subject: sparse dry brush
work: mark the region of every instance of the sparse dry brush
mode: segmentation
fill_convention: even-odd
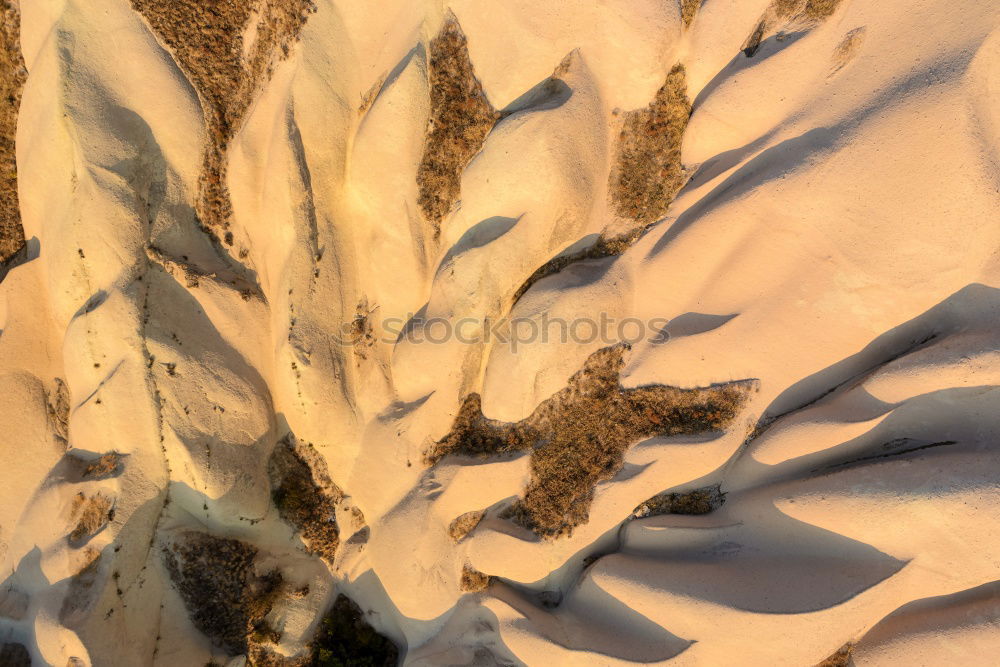
[[[111,452],[101,456],[94,461],[86,465],[82,475],[84,479],[103,479],[108,477],[112,477],[120,473],[122,468],[122,456],[116,452]]]
[[[852,664],[852,656],[854,648],[854,643],[847,643],[826,659],[815,666],[818,667],[847,667]]]
[[[685,68],[679,64],[674,66],[648,108],[627,112],[619,135],[616,159],[609,180],[609,195],[617,215],[640,224],[616,234],[605,229],[594,244],[576,252],[558,255],[534,271],[514,293],[513,302],[517,302],[532,285],[544,278],[555,274],[576,262],[619,256],[632,245],[658,220],[667,212],[672,201],[687,178],[681,159],[681,147],[691,108],[686,92]],[[685,1],[681,8],[685,16],[692,18],[700,2]]]
[[[434,225],[435,233],[439,232],[441,222],[460,197],[460,183],[462,171],[481,148],[487,136],[500,117],[488,100],[474,72],[467,48],[466,39],[456,19],[450,15],[438,34],[429,44],[429,67],[431,112],[422,159],[417,172],[419,195],[418,202],[426,219]]]
[[[478,526],[485,514],[484,510],[479,510],[462,514],[451,522],[448,529],[449,535],[454,542],[458,543],[468,535],[473,530]]]
[[[783,27],[792,26],[796,30],[808,29],[829,18],[839,7],[841,0],[773,0],[742,47],[745,55],[752,57],[759,48],[762,42],[770,35],[780,31]]]
[[[372,667],[395,667],[399,658],[398,648],[387,638],[379,633],[367,622],[359,606],[341,593],[337,598],[330,610],[325,614],[312,645],[312,666],[317,667],[345,667],[349,665]]]
[[[100,493],[87,497],[84,493],[79,493],[75,496],[71,509],[71,513],[76,525],[68,536],[70,544],[74,546],[80,546],[100,531],[112,520],[114,513],[112,499]]]
[[[702,0],[681,0],[681,17],[685,26],[689,26],[693,21],[701,5]]]
[[[600,259],[620,255],[637,240],[641,237],[648,228],[647,224],[643,225],[616,236],[609,236],[602,233],[595,243],[577,252],[560,255],[545,263],[529,276],[513,296],[512,302],[516,303],[530,287],[543,278],[556,274],[570,265],[580,261]]]
[[[46,408],[49,424],[55,436],[66,448],[69,444],[69,428],[70,400],[68,388],[65,382],[59,378],[54,378],[54,389],[47,392]]]
[[[658,494],[640,504],[632,513],[632,518],[643,518],[667,514],[700,515],[709,513],[719,508],[725,501],[725,493],[721,492],[720,486],[716,485],[682,493],[670,492]]]
[[[19,209],[15,144],[17,121],[22,89],[27,75],[20,48],[19,33],[20,18],[17,4],[12,0],[0,0],[0,80],[0,265],[9,261],[25,244]]]
[[[460,584],[460,589],[465,592],[477,592],[482,591],[488,588],[492,582],[492,578],[490,576],[478,571],[467,564],[463,566]]]
[[[692,390],[658,385],[627,389],[620,386],[619,375],[627,345],[606,347],[594,353],[570,379],[567,387],[540,404],[527,419],[512,424],[484,418],[478,395],[472,394],[464,401],[451,432],[427,451],[426,462],[433,465],[447,455],[493,456],[529,450],[531,478],[522,497],[501,514],[549,539],[570,534],[573,528],[586,522],[597,484],[611,479],[622,468],[625,453],[632,444],[649,437],[709,432],[722,429],[737,416],[755,382],[741,381]]]
[[[686,93],[686,75],[684,65],[678,64],[672,68],[663,85],[647,108],[628,112],[625,116],[619,139],[617,159],[611,175],[610,190],[611,199],[619,216],[647,224],[655,221],[664,215],[686,178],[681,159],[682,138],[692,109]]]
[[[264,620],[281,593],[282,577],[276,570],[259,575],[253,570],[258,549],[241,541],[217,537],[202,533],[189,532],[179,537],[172,547],[163,549],[165,566],[196,628],[232,655],[246,654],[253,642],[269,640],[270,635]]]
[[[208,135],[201,178],[197,210],[202,225],[228,245],[233,245],[232,234],[227,232],[232,210],[226,179],[226,155],[230,142],[239,129],[254,98],[270,78],[275,60],[286,56],[310,13],[316,9],[312,0],[132,0],[133,7],[143,15],[172,52],[201,99]],[[244,44],[244,34],[253,36],[252,44]]]
[[[339,534],[336,518],[336,505],[342,498],[342,493],[327,480],[318,480],[303,450],[306,445],[298,445],[289,435],[278,443],[269,462],[269,474],[272,486],[272,497],[281,517],[300,532],[309,552],[320,556],[329,563],[333,563],[339,541]],[[318,457],[311,456],[314,465],[318,465]]]

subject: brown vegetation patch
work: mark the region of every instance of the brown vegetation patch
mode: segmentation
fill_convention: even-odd
[[[272,486],[272,498],[282,519],[294,526],[301,534],[309,552],[320,556],[329,563],[333,563],[339,541],[339,534],[336,518],[336,506],[343,496],[339,489],[333,485],[325,474],[316,475],[313,470],[321,464],[318,456],[311,452],[308,445],[297,445],[295,439],[289,435],[282,439],[276,446],[269,463],[269,475]]]
[[[681,144],[691,111],[691,106],[686,93],[686,75],[684,65],[678,64],[672,68],[663,85],[647,108],[631,111],[626,114],[619,138],[616,162],[610,177],[610,193],[617,215],[647,224],[654,222],[665,214],[674,197],[685,182],[685,173],[681,160]]]
[[[701,515],[709,513],[719,508],[725,501],[725,493],[721,492],[720,485],[698,489],[685,493],[661,493],[645,501],[635,508],[632,514],[633,519],[668,514]]]
[[[24,245],[25,241],[20,215],[17,185],[17,172],[15,146],[17,122],[22,90],[27,74],[20,48],[20,17],[17,2],[13,0],[0,0],[2,16],[0,23],[0,263],[4,263],[13,258]]]
[[[65,382],[59,378],[54,378],[54,390],[47,391],[47,398],[46,407],[49,424],[56,438],[64,447],[69,445],[69,424],[70,404],[68,388]]]
[[[841,1],[842,0],[806,0],[803,11],[803,15],[808,19],[819,21],[827,19],[835,12]]]
[[[312,664],[316,667],[341,667],[352,665],[371,667],[395,667],[399,659],[399,649],[387,638],[379,633],[367,622],[362,611],[358,605],[341,593],[323,619],[312,643]]]
[[[830,17],[836,10],[842,0],[775,0],[769,8],[775,17],[781,19],[800,18],[811,21],[821,21]]]
[[[477,570],[466,564],[463,567],[460,583],[460,590],[467,592],[477,592],[482,591],[488,588],[492,581],[491,577]]]
[[[226,182],[226,153],[230,142],[239,129],[254,98],[269,79],[276,59],[287,56],[310,12],[316,11],[312,0],[132,0],[133,7],[142,14],[167,45],[198,93],[202,104],[208,135],[196,209],[203,227],[215,233],[218,239],[232,246],[232,235],[225,233],[233,210]],[[244,44],[245,33],[253,37],[251,44]]]
[[[83,474],[83,479],[102,479],[119,475],[122,469],[122,463],[123,457],[115,451],[101,456],[94,461],[86,465]]]
[[[281,593],[282,577],[276,569],[261,575],[256,574],[253,566],[258,549],[241,541],[216,537],[202,533],[188,532],[163,553],[165,566],[189,613],[196,628],[232,655],[247,653],[251,640],[267,627],[264,619]]]
[[[846,66],[857,54],[864,40],[866,29],[863,27],[859,27],[848,32],[834,50],[831,60],[832,60],[831,75]]]
[[[125,456],[113,451],[96,457],[71,450],[66,455],[64,459],[65,470],[64,474],[66,480],[72,483],[78,483],[83,481],[100,480],[115,477],[122,473],[124,466]]]
[[[852,664],[852,656],[854,648],[854,644],[849,642],[836,651],[835,653],[816,665],[816,667],[847,667]]]
[[[621,344],[602,349],[592,354],[563,390],[541,403],[527,419],[514,423],[500,422],[483,417],[479,395],[472,394],[463,402],[451,432],[427,451],[426,462],[432,466],[448,455],[491,456],[529,450],[531,478],[523,496],[500,515],[535,531],[540,536],[552,538],[570,534],[574,527],[587,522],[596,484],[611,479],[623,466],[625,452],[633,443],[648,437],[703,433],[722,429],[739,413],[755,381],[738,381],[694,390],[658,385],[626,389],[620,385],[619,375],[627,345]]]
[[[602,233],[595,243],[579,251],[567,254],[560,255],[550,260],[530,275],[515,293],[512,302],[516,304],[528,289],[541,279],[556,274],[572,264],[582,261],[599,259],[620,255],[640,238],[648,228],[647,224],[616,236],[612,236]]]
[[[481,521],[485,514],[484,510],[478,510],[462,514],[451,522],[448,529],[449,536],[457,543],[466,537]]]
[[[71,510],[71,515],[77,524],[68,537],[71,545],[80,546],[103,529],[112,519],[114,515],[113,503],[112,499],[100,493],[88,498],[82,493],[78,493],[74,499]]]
[[[681,0],[681,17],[685,26],[690,26],[697,13],[701,6],[702,0]]]
[[[474,72],[467,48],[466,38],[454,16],[449,16],[438,34],[429,44],[430,118],[422,159],[417,172],[419,195],[418,202],[426,219],[432,223],[437,234],[443,219],[460,196],[460,183],[462,171],[481,148],[487,136],[500,117],[488,100]]]
[[[32,667],[31,655],[23,644],[11,642],[0,644],[0,664],[4,667]]]
[[[792,25],[797,30],[807,29],[831,17],[840,4],[841,0],[773,0],[764,13],[754,30],[741,48],[748,57],[754,56],[761,44],[768,36],[777,32],[781,40],[781,27]]]

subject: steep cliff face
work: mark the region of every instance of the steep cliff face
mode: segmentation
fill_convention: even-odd
[[[1000,442],[1000,10],[990,2],[879,0],[386,1],[326,0],[37,0],[3,4],[0,65],[0,483],[0,663],[69,665],[634,664],[974,664],[997,647]]]

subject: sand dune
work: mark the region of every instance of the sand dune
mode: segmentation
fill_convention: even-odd
[[[0,409],[5,416],[0,481],[0,665],[206,665],[993,665],[1000,646],[1000,464],[1000,7],[988,0],[696,0],[369,2],[330,0],[21,0],[2,7],[0,80]]]

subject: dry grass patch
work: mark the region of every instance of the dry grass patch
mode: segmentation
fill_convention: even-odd
[[[500,117],[488,100],[474,72],[468,52],[466,38],[454,16],[449,16],[438,34],[429,44],[429,69],[431,113],[422,159],[417,172],[419,195],[418,202],[426,219],[432,223],[437,234],[443,219],[460,197],[460,181],[463,170],[481,148],[487,136]]]
[[[780,27],[791,25],[797,30],[807,29],[831,17],[840,4],[841,0],[773,0],[764,13],[754,30],[741,48],[748,57],[752,57],[766,38],[776,32],[780,33]]]
[[[848,32],[834,50],[832,57],[831,75],[835,73],[847,65],[857,54],[860,49],[865,37],[866,31],[865,27],[859,27]]]
[[[632,518],[640,518],[668,514],[701,515],[709,513],[719,508],[725,501],[725,495],[721,490],[719,485],[698,489],[685,493],[661,493],[645,501],[635,508],[632,514]]]
[[[286,436],[276,446],[269,463],[269,475],[272,486],[272,498],[282,519],[294,526],[301,534],[309,552],[318,555],[332,565],[339,542],[339,534],[336,518],[336,506],[343,496],[339,489],[332,484],[323,470],[315,470],[322,465],[318,455],[306,444],[299,445],[292,436]]]
[[[275,61],[286,56],[310,13],[316,10],[312,0],[131,0],[133,7],[143,15],[172,52],[201,99],[208,135],[196,209],[203,227],[215,234],[217,239],[232,246],[232,234],[226,233],[233,212],[226,182],[226,154],[230,142],[239,129],[254,98],[270,78]],[[253,39],[244,44],[245,33]]]
[[[2,15],[0,23],[0,263],[5,263],[16,255],[25,243],[19,208],[15,144],[17,121],[22,89],[27,75],[20,48],[19,33],[20,18],[17,3],[12,0],[0,0]]]
[[[594,244],[576,252],[557,256],[540,267],[530,275],[515,293],[511,302],[516,303],[535,283],[544,278],[555,274],[575,263],[582,261],[599,259],[620,255],[640,238],[648,228],[647,224],[632,229],[620,235],[613,236],[602,233]]]
[[[166,568],[187,609],[196,628],[232,655],[246,654],[254,638],[268,634],[264,619],[281,593],[282,577],[276,569],[259,576],[253,571],[258,549],[241,541],[216,537],[202,533],[189,532],[185,534],[170,548],[164,548],[163,555]]]
[[[852,656],[854,648],[854,644],[849,642],[836,651],[835,653],[816,665],[816,667],[847,667],[852,664]]]
[[[312,643],[312,665],[316,667],[344,667],[352,665],[371,667],[395,667],[399,659],[399,650],[388,638],[378,633],[367,621],[359,606],[341,593],[323,619],[316,636]]]
[[[632,444],[649,437],[701,433],[723,429],[738,413],[756,382],[741,381],[695,389],[682,389],[661,385],[625,389],[618,381],[626,344],[601,349],[589,357],[582,369],[571,377],[566,388],[540,404],[527,419],[514,423],[500,422],[483,417],[479,395],[472,394],[464,401],[451,432],[427,451],[426,462],[433,465],[447,455],[492,456],[530,450],[531,478],[521,498],[501,514],[549,539],[570,534],[573,528],[586,522],[597,484],[612,479],[622,467],[625,453]]]
[[[79,492],[74,498],[71,508],[71,515],[76,525],[67,538],[72,546],[79,546],[101,531],[114,518],[114,504],[112,499],[100,493],[88,497]]]
[[[460,584],[460,589],[465,592],[479,592],[488,588],[492,582],[492,577],[476,570],[467,564],[463,566]]]
[[[610,196],[618,216],[649,224],[665,214],[674,197],[684,183],[686,177],[681,160],[681,144],[691,111],[691,105],[686,93],[686,77],[684,65],[678,64],[672,68],[663,85],[647,108],[631,111],[626,114],[619,138],[616,162],[610,177]]]
[[[701,6],[702,0],[681,0],[681,4],[680,9],[681,13],[681,17],[685,26],[690,26]]]
[[[54,389],[46,392],[46,409],[49,424],[56,438],[64,447],[68,447],[69,441],[69,428],[70,400],[68,388],[65,382],[59,378],[54,378]]]
[[[484,510],[479,510],[465,513],[453,520],[449,526],[448,532],[453,541],[457,543],[463,539],[473,530],[478,526],[485,514]]]
[[[774,0],[769,9],[777,19],[789,19],[795,17],[813,21],[821,21],[827,19],[835,12],[842,0]]]
[[[123,457],[115,451],[101,456],[94,461],[86,465],[82,475],[83,479],[102,479],[115,476],[121,473],[123,465]]]
[[[834,13],[842,0],[806,0],[803,12],[804,17],[811,20],[820,21],[827,19]]]

